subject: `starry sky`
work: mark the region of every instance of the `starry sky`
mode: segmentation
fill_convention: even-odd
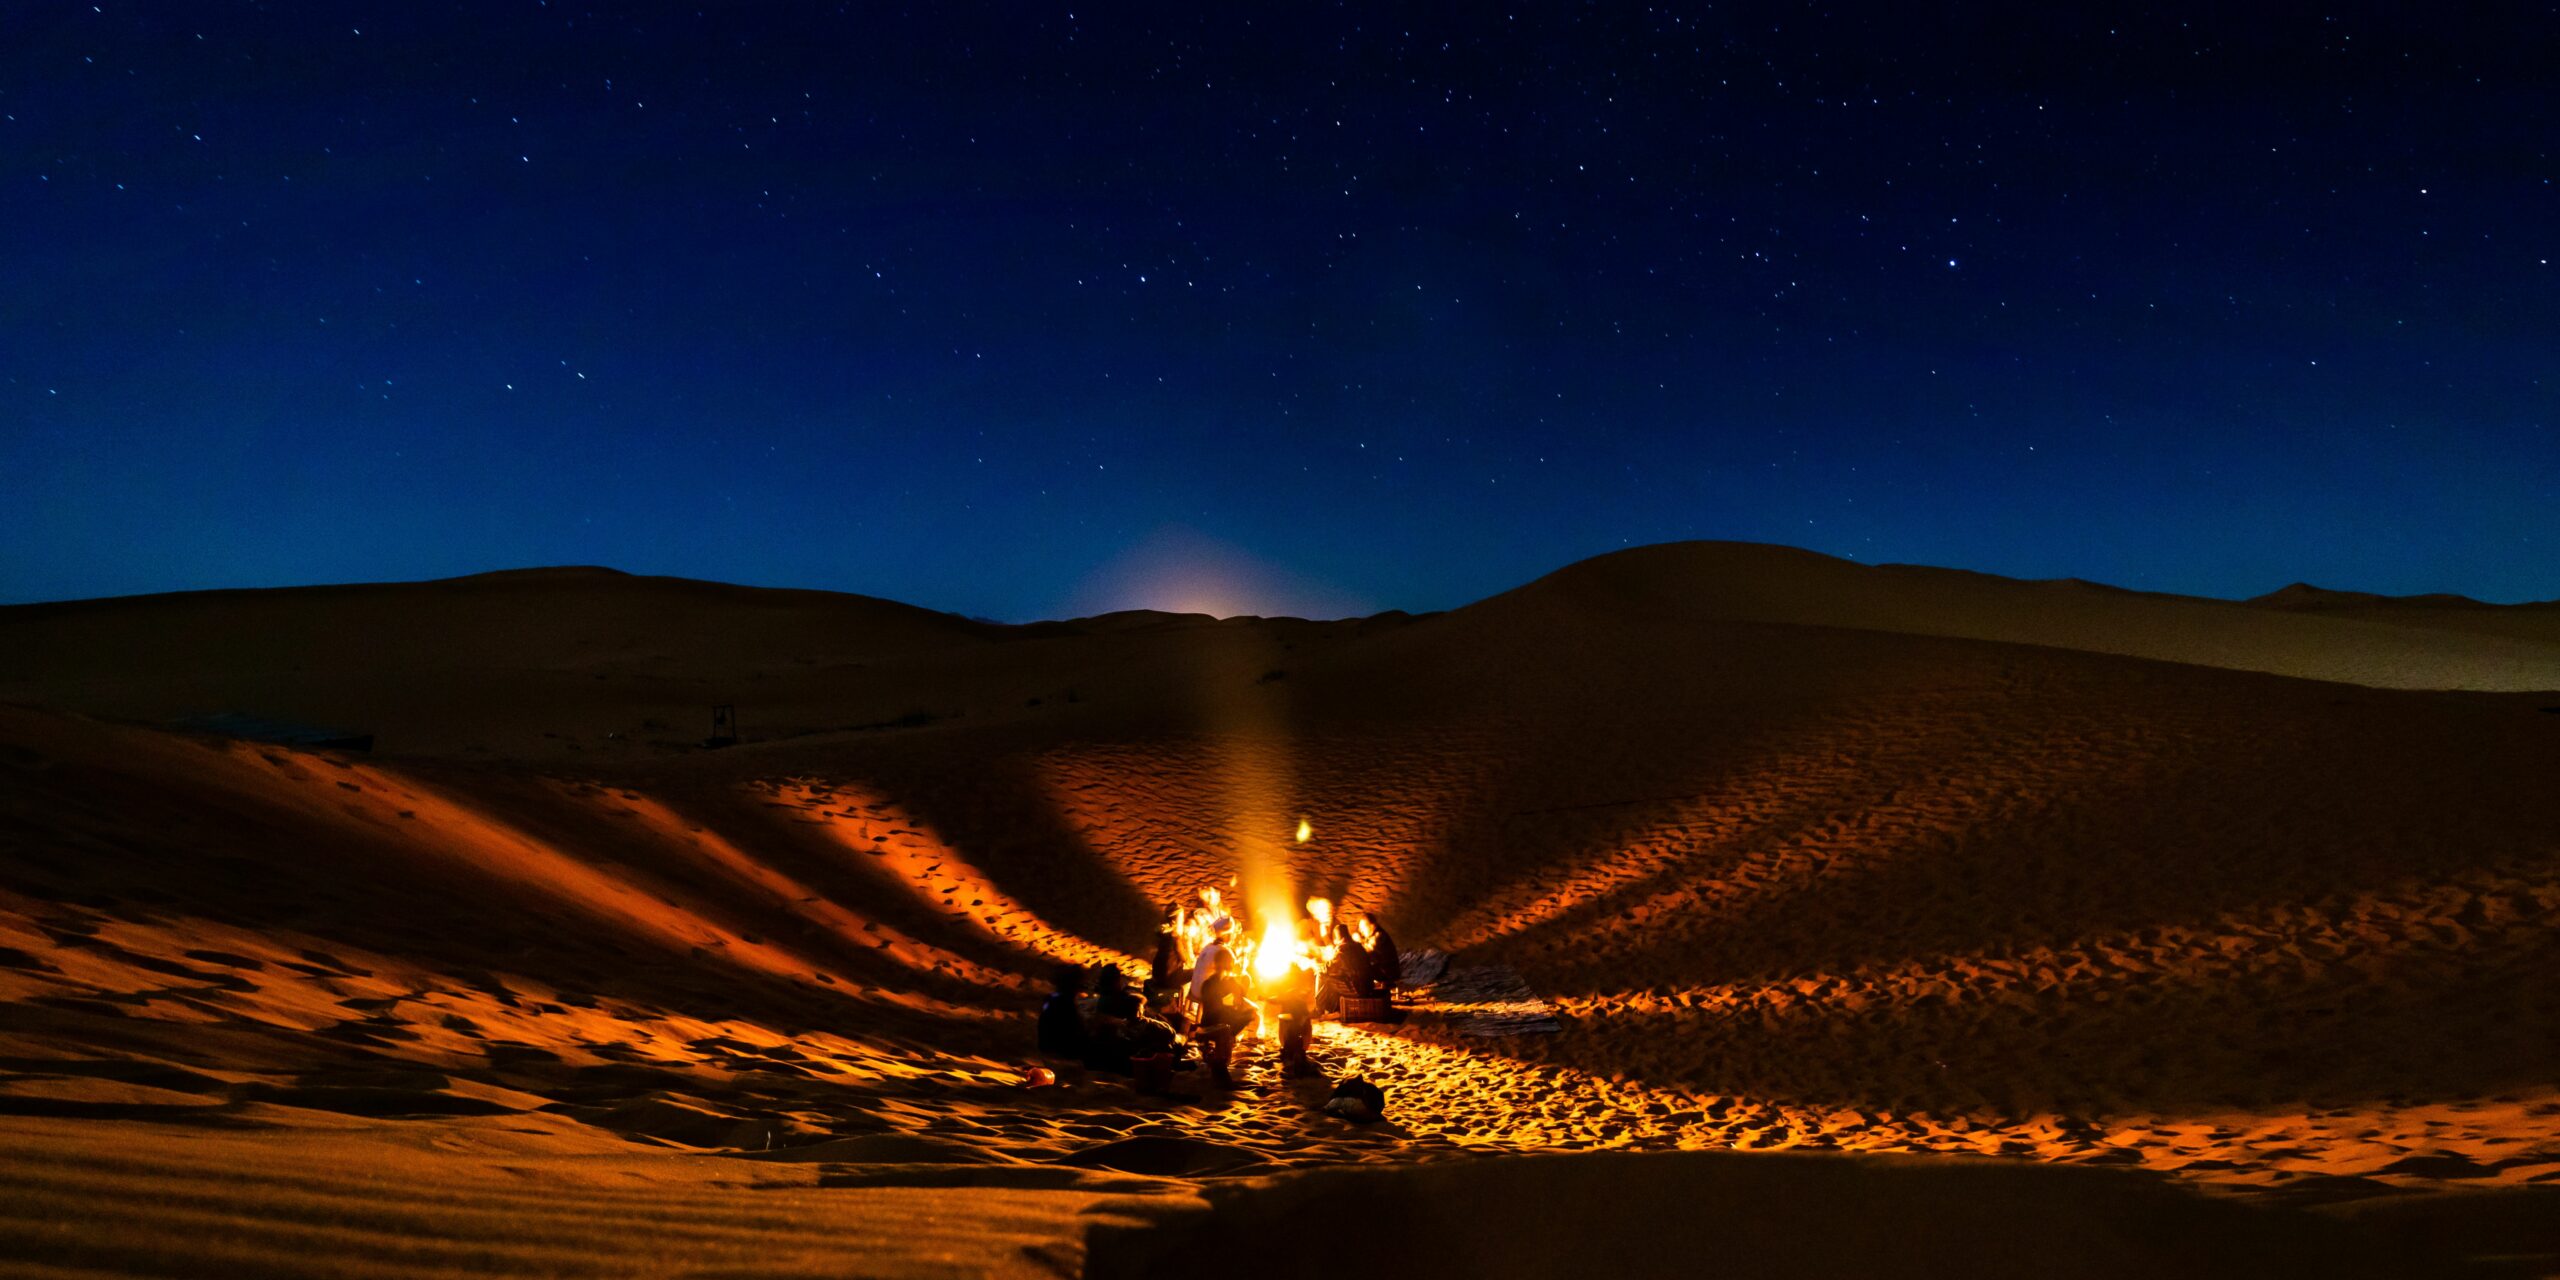
[[[558,563],[870,593],[1007,621],[1134,605],[1321,614],[1450,607],[1616,547],[1692,537],[1780,542],[1851,557],[2241,597],[2293,582],[2512,601],[2560,594],[2560,12],[2548,5],[2160,7],[1795,5],[591,5],[535,0],[386,4],[24,1],[0,27],[0,601],[435,576]]]

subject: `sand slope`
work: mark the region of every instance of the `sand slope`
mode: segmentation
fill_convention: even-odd
[[[1416,1202],[1617,1204],[1629,1177],[1743,1202],[1792,1178],[1919,1232],[1951,1186],[1930,1173],[1755,1173],[1751,1163],[1483,1174],[1415,1172],[1468,1154],[1744,1150],[1985,1155],[2122,1174],[2015,1187],[2140,1265],[2187,1270],[2126,1225],[2211,1211],[2156,1195],[2159,1177],[2248,1201],[2359,1215],[2399,1247],[2560,1261],[2560,1047],[2560,722],[2549,696],[2362,688],[2239,670],[2273,654],[2309,673],[2372,669],[2365,630],[2293,611],[1819,563],[1782,550],[1678,547],[1604,559],[1458,612],[1339,623],[1134,616],[1006,630],[871,600],[570,573],[0,611],[0,710],[0,1175],[34,1207],[0,1218],[10,1253],[64,1268],[425,1275],[540,1266],[607,1273],[659,1255],[720,1271],[1072,1272],[1096,1222],[1137,1222],[1153,1235],[1104,1235],[1096,1269],[1134,1267],[1197,1225],[1345,1193],[1292,1174],[1380,1164]],[[1382,911],[1405,939],[1514,968],[1565,1014],[1561,1035],[1486,1043],[1435,1025],[1326,1029],[1318,1060],[1388,1086],[1391,1121],[1363,1130],[1312,1113],[1323,1086],[1280,1078],[1256,1049],[1238,1094],[1165,1103],[1071,1069],[1061,1088],[1020,1088],[1037,977],[1054,960],[1117,961],[1142,948],[1157,902],[1230,875],[1254,848],[1292,885]],[[372,755],[284,748],[131,724],[223,708],[380,730]],[[2382,674],[2485,672],[2482,636],[2375,622],[2396,638]],[[2196,1217],[2232,1250],[2374,1248],[2356,1227]],[[751,741],[717,752],[644,724],[732,688]],[[1774,1224],[1749,1246],[1772,1274],[1816,1274],[1838,1258]],[[2049,616],[2184,651],[2135,657],[2058,648]],[[2015,1227],[2033,1249],[1963,1275],[2050,1264],[2071,1233]],[[337,1273],[305,1265],[329,1232],[364,1242]]]
[[[0,608],[0,698],[160,722],[229,711],[378,733],[383,750],[482,756],[633,752],[700,742],[713,702],[760,704],[756,693],[768,684],[818,681],[883,661],[915,660],[983,645],[1002,629],[897,603],[838,593],[757,589],[570,567],[498,573],[438,582],[262,591],[217,591]],[[907,710],[886,703],[842,712],[886,721]],[[770,718],[745,727],[768,735],[778,728]]]

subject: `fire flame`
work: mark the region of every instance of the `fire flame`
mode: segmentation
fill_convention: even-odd
[[[1274,983],[1288,975],[1292,968],[1310,961],[1292,923],[1284,919],[1274,919],[1266,926],[1259,944],[1254,949],[1252,968],[1258,983]]]
[[[1312,838],[1313,829],[1309,820],[1302,816],[1298,822],[1295,835],[1296,842],[1302,844],[1307,842]]]

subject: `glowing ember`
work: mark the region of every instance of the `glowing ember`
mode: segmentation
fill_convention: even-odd
[[[1312,838],[1313,830],[1310,821],[1302,816],[1297,825],[1295,838],[1298,843],[1306,843]]]

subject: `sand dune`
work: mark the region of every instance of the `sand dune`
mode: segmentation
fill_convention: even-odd
[[[1406,1228],[1362,1263],[1491,1247],[1460,1228],[1537,1204],[1600,1230],[1642,1233],[1645,1204],[1717,1202],[1727,1214],[1688,1222],[1767,1274],[1819,1274],[1880,1254],[1926,1274],[2277,1273],[2440,1266],[2457,1253],[2560,1268],[2560,989],[2560,715],[2530,635],[2326,616],[2336,601],[2225,604],[1832,562],[1781,549],[1681,546],[1603,558],[1457,612],[1332,623],[1139,615],[1007,629],[877,601],[564,571],[387,587],[169,597],[0,611],[0,811],[0,1252],[53,1271],[440,1275],[495,1270],[1059,1274],[1132,1274],[1211,1223],[1259,1232],[1289,1207],[1393,1201]],[[1147,1100],[1109,1077],[1022,1088],[1036,980],[1055,959],[1130,963],[1161,900],[1231,875],[1246,844],[1278,853],[1291,886],[1382,911],[1406,939],[1514,970],[1562,1013],[1558,1035],[1476,1041],[1426,1013],[1400,1029],[1327,1026],[1319,1063],[1387,1086],[1391,1119],[1363,1129],[1314,1113],[1322,1083],[1281,1077],[1257,1047],[1236,1094]],[[376,730],[374,754],[302,749],[166,728],[215,709]],[[1854,1152],[1847,1163],[1643,1162],[1645,1152]],[[714,752],[689,728],[712,700],[736,701],[749,741]],[[1774,1195],[1887,1226],[1841,1239],[1818,1219],[1745,1208]],[[1988,1174],[1863,1158],[2001,1156]]]
[[[413,584],[192,593],[0,609],[0,701],[32,702],[136,719],[167,721],[228,711],[377,731],[386,750],[483,756],[631,752],[696,744],[708,733],[707,708],[716,701],[771,706],[756,695],[768,685],[805,686],[884,662],[913,661],[986,644],[1002,629],[889,601],[835,593],[754,589],[587,569],[548,569]],[[841,712],[887,721],[912,708],[885,703]],[[768,735],[780,727],[769,718],[746,727]]]
[[[1541,672],[1525,696],[1568,693],[1579,674],[1554,668],[1590,642],[1604,661],[1618,629],[1680,628],[1708,640],[1725,624],[1783,624],[2029,644],[2389,688],[2501,691],[2560,690],[2560,611],[2548,606],[2443,605],[2324,593],[2233,603],[1903,566],[1869,567],[1784,547],[1686,542],[1601,556],[1448,615],[1325,623],[1134,612],[1008,628],[867,597],[629,576],[602,569],[528,570],[417,584],[210,592],[0,608],[0,700],[166,724],[230,711],[376,733],[380,749],[400,754],[618,765],[687,753],[706,735],[713,703],[737,705],[748,742],[949,722],[1056,718],[1094,705],[1175,722],[1228,718],[1202,690],[1242,670],[1251,680],[1345,648],[1364,648],[1371,683],[1394,686],[1429,669],[1398,659],[1383,637],[1418,627],[1459,637],[1445,648],[1523,653]]]
[[[2381,606],[2382,596],[2310,605],[2298,595],[2240,603],[2128,591],[2078,580],[2024,581],[1962,571],[1903,565],[1866,566],[1809,552],[1751,544],[1683,543],[1639,548],[1579,563],[1511,594],[1521,597],[1561,596],[1575,610],[1650,620],[1749,621],[1842,627],[2033,644],[2388,688],[2521,691],[2560,690],[2560,611],[2547,606],[2497,607],[2437,596],[2403,606]],[[1500,608],[1509,598],[1498,596],[1477,609]]]
[[[2543,642],[2560,642],[2560,600],[2501,606],[2443,593],[2396,597],[2368,593],[2326,590],[2298,582],[2246,602],[2250,605],[2307,614],[2512,637]]]

